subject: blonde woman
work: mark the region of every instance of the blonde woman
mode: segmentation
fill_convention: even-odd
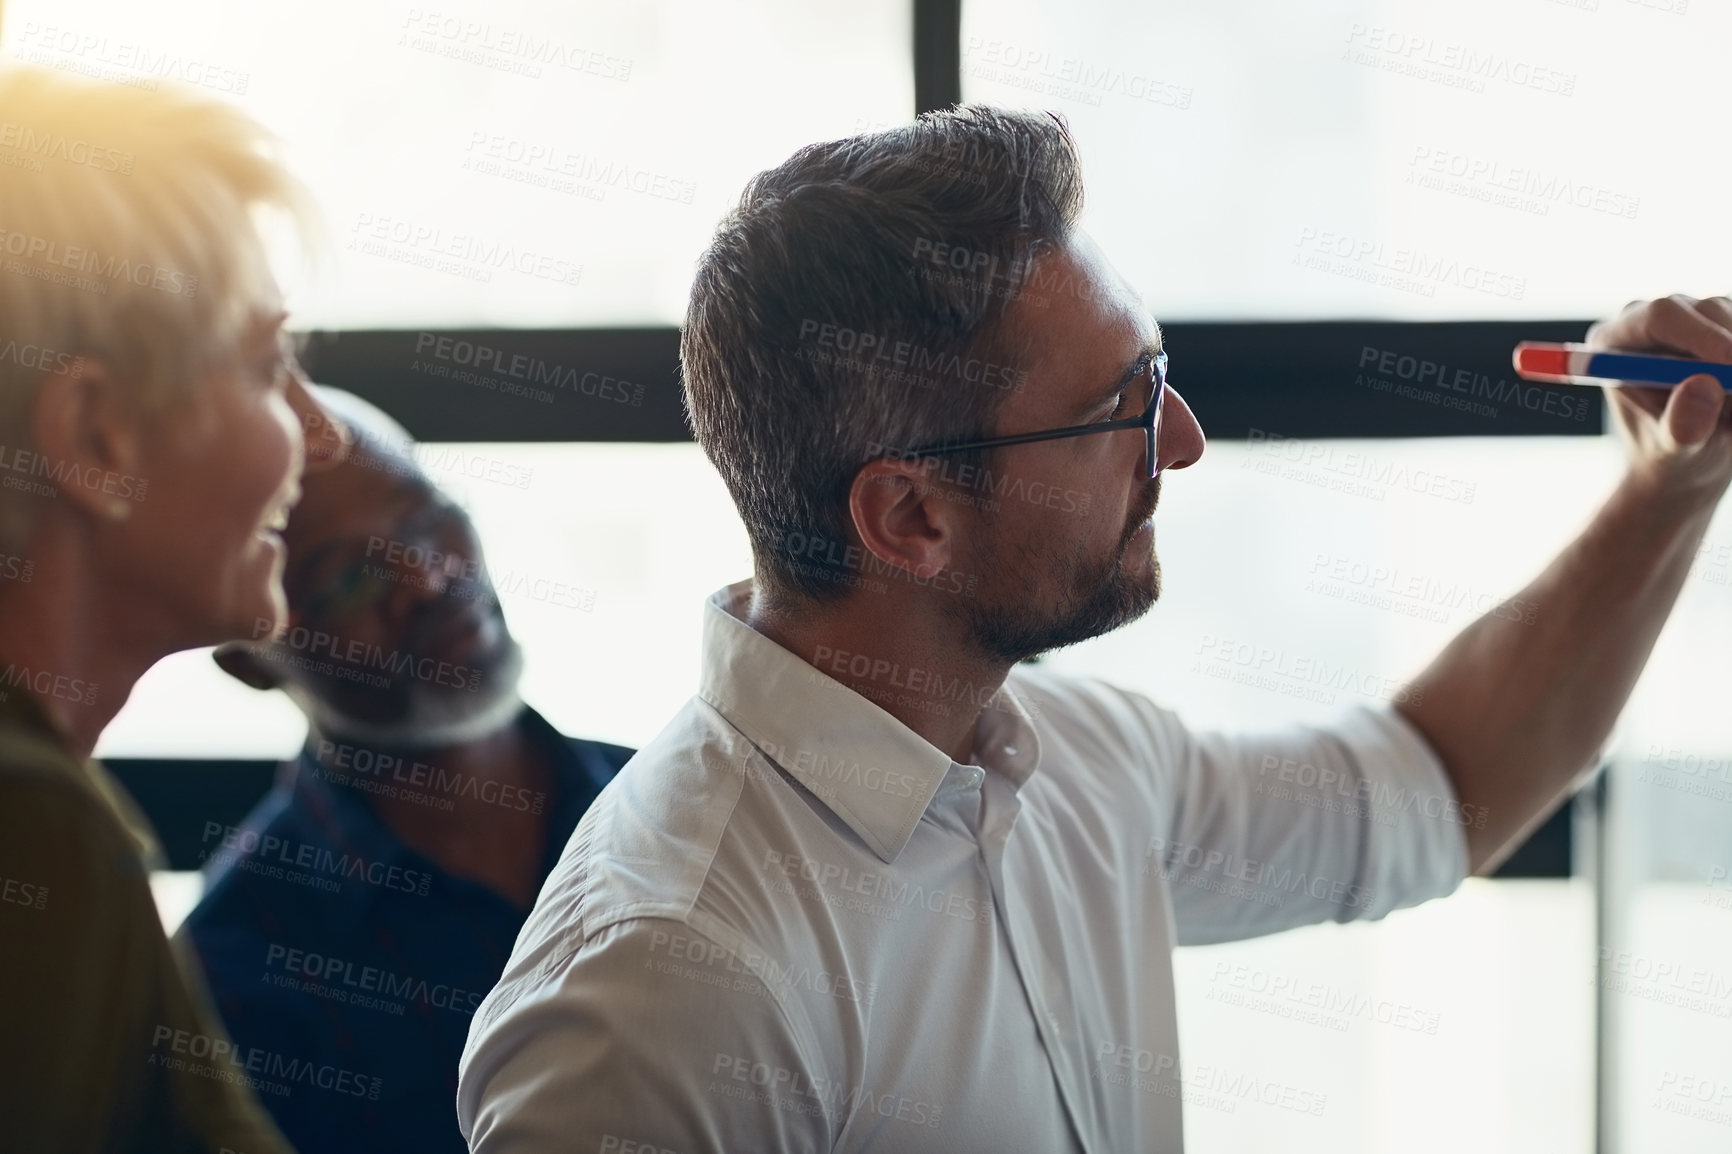
[[[238,1053],[220,1029],[196,971],[185,968],[166,942],[146,883],[149,836],[122,792],[88,759],[101,729],[124,704],[136,679],[167,653],[252,635],[256,618],[284,619],[279,529],[297,497],[302,467],[340,456],[343,440],[305,391],[283,339],[284,312],[259,228],[261,213],[304,222],[304,196],[277,160],[270,135],[238,111],[189,92],[91,83],[43,70],[0,68],[0,146],[17,154],[0,169],[0,1016],[6,1039],[0,1090],[0,1148],[37,1151],[232,1150],[258,1154],[287,1148],[248,1088],[290,1079],[337,1081],[286,1056]]]

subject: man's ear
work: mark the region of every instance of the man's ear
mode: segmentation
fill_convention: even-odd
[[[867,462],[855,476],[850,492],[850,512],[865,549],[893,568],[905,570],[921,580],[929,579],[952,562],[956,513],[920,461],[883,458]]]
[[[100,479],[111,475],[136,476],[144,454],[142,413],[112,369],[98,358],[80,357],[78,371],[70,375],[44,375],[31,409],[31,429],[35,449],[59,475],[99,478],[96,484],[81,483],[58,486],[61,496],[86,511],[107,519],[126,516],[128,503],[113,495],[116,486],[103,484]]]
[[[244,643],[230,642],[217,647],[212,654],[214,662],[231,676],[255,689],[264,690],[279,688],[284,680],[271,663],[261,658],[254,647]]]

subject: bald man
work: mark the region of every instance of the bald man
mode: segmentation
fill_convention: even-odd
[[[454,1113],[458,1061],[474,1009],[495,983],[538,891],[584,811],[632,751],[563,737],[518,697],[521,655],[489,582],[472,522],[418,469],[403,431],[373,407],[331,389],[318,393],[351,429],[355,441],[344,463],[309,480],[284,532],[290,629],[277,641],[224,647],[216,658],[226,671],[254,688],[284,690],[309,717],[309,736],[299,759],[238,829],[207,831],[208,891],[181,931],[203,961],[217,1004],[238,1044],[318,1062],[330,1075],[262,1098],[286,1134],[304,1151],[466,1151]]]

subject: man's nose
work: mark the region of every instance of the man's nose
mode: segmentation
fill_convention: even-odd
[[[1195,463],[1202,455],[1206,445],[1206,439],[1198,421],[1178,391],[1168,385],[1162,404],[1157,452],[1162,471],[1185,468]]]

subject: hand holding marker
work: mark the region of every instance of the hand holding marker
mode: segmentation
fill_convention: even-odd
[[[1670,388],[1695,375],[1704,374],[1715,377],[1727,391],[1732,391],[1732,364],[1705,362],[1684,358],[1604,350],[1573,343],[1521,342],[1516,345],[1513,356],[1514,368],[1520,377],[1540,382],[1598,387],[1608,385],[1639,388]]]

